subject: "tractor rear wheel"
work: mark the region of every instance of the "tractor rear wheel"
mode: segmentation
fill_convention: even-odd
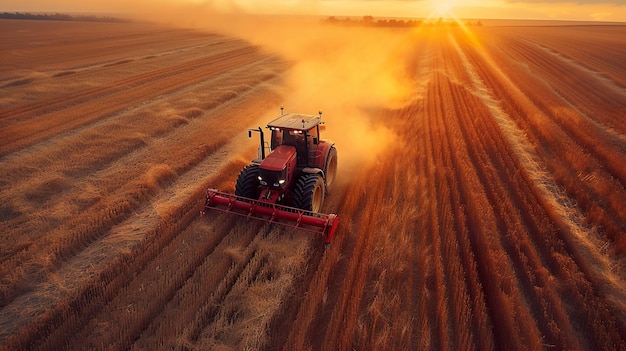
[[[324,169],[326,188],[326,194],[329,194],[333,187],[335,180],[337,169],[337,149],[333,146],[330,150],[327,157],[325,171]]]
[[[323,178],[317,174],[305,174],[298,179],[294,190],[293,203],[294,207],[313,212],[320,212],[324,203],[325,187]]]
[[[235,195],[248,198],[257,199],[259,195],[260,183],[258,178],[259,174],[259,164],[250,164],[242,169],[238,176],[235,188]]]

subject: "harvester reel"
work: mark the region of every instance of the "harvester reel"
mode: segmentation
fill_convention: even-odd
[[[325,190],[324,179],[318,174],[306,174],[301,177],[298,180],[294,190],[294,195],[293,202],[295,207],[305,210],[315,212],[321,212],[321,208],[324,202]]]

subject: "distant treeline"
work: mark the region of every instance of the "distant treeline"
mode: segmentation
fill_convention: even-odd
[[[429,21],[425,22],[420,20],[410,19],[376,19],[372,16],[364,16],[360,19],[348,17],[343,18],[338,18],[334,16],[330,16],[324,21],[331,24],[350,26],[388,27],[416,27],[421,25],[436,26],[456,26],[460,23],[456,21],[445,21],[441,18],[433,22]],[[482,21],[472,22],[470,21],[464,24],[471,26],[482,26]]]
[[[11,19],[34,20],[42,20],[65,21],[76,21],[99,22],[130,22],[129,20],[106,16],[82,15],[72,15],[56,13],[57,14],[42,14],[20,13],[19,12],[11,13],[5,12],[0,14],[0,19]]]

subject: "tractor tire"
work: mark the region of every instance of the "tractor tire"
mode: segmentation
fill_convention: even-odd
[[[239,173],[235,188],[235,194],[238,196],[255,199],[257,199],[259,195],[260,191],[260,183],[258,178],[259,174],[259,164],[252,164],[243,168],[241,172]]]
[[[329,194],[333,187],[335,182],[337,169],[337,149],[333,146],[330,150],[328,154],[325,167],[324,172],[326,179],[325,178],[326,190],[326,194]]]
[[[293,202],[294,207],[313,212],[320,212],[324,203],[325,191],[325,186],[323,178],[318,174],[305,174],[299,178],[294,189]]]

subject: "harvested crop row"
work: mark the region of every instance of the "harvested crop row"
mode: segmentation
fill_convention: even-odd
[[[112,225],[129,217],[140,202],[150,198],[185,172],[208,157],[227,141],[233,131],[225,131],[215,134],[211,140],[206,140],[204,131],[208,129],[218,130],[222,122],[208,114],[183,127],[172,130],[171,135],[162,135],[159,143],[151,144],[135,150],[128,150],[118,159],[110,160],[107,168],[71,177],[75,185],[64,189],[57,189],[52,193],[48,207],[48,218],[54,218],[55,213],[59,213],[58,226],[40,226],[37,222],[36,210],[32,215],[15,218],[23,224],[7,223],[12,230],[2,235],[19,235],[20,241],[29,245],[17,245],[12,248],[23,247],[19,252],[9,255],[12,246],[7,246],[6,263],[2,266],[8,270],[12,267],[33,265],[37,262],[26,262],[34,257],[40,257],[34,252],[47,252],[52,255],[52,261],[43,265],[47,267],[60,259],[66,260],[94,240],[105,235]],[[90,195],[95,199],[85,208],[72,209],[72,204],[77,199],[85,196],[85,189],[94,189],[98,187],[97,191]],[[181,140],[197,140],[190,145],[202,145],[202,147],[181,148],[177,146]],[[249,92],[250,98],[264,91],[261,86]],[[13,199],[7,194],[7,203],[20,203],[20,199]],[[23,211],[28,212],[28,202],[21,205]],[[23,271],[19,270],[5,276],[13,277]],[[119,165],[134,164],[131,170]],[[234,123],[244,125],[247,119],[243,119]],[[32,218],[30,223],[24,222],[24,218]],[[25,280],[16,278],[10,281],[20,282]],[[29,206],[38,206],[41,202],[36,202]],[[79,157],[86,158],[82,152]],[[214,113],[221,114],[219,109]],[[146,123],[151,124],[148,117]],[[247,118],[254,118],[253,114]]]
[[[340,177],[324,208],[340,216],[339,230],[328,249],[323,249],[322,238],[291,229],[213,212],[199,217],[207,186],[231,192],[240,169],[254,157],[256,144],[244,131],[268,121],[283,100],[294,100],[290,67],[302,67],[252,48],[228,57],[244,42],[210,35],[174,30],[147,37],[147,31],[113,37],[106,48],[125,48],[125,40],[138,46],[119,56],[103,48],[101,60],[87,54],[63,68],[54,62],[33,76],[20,70],[0,78],[0,83],[29,80],[9,87],[17,95],[62,81],[80,90],[83,77],[108,85],[119,81],[151,87],[150,93],[105,116],[59,131],[0,158],[0,180],[1,252],[0,348],[12,350],[80,349],[398,349],[520,350],[548,348],[610,350],[626,348],[626,310],[619,252],[624,191],[620,186],[621,128],[589,108],[605,103],[604,93],[616,99],[605,111],[615,111],[623,103],[615,73],[623,74],[623,65],[614,65],[621,50],[607,28],[474,28],[425,26],[408,31],[395,29],[386,32],[401,47],[382,66],[393,65],[407,89],[405,105],[391,107],[356,103],[360,118],[331,113],[326,128],[337,128]],[[598,93],[587,96],[574,86],[559,86],[559,76],[570,73],[574,82],[589,80]],[[96,93],[75,101],[95,109],[102,103]],[[346,68],[330,60],[323,66],[343,79]],[[208,68],[197,64],[222,53],[229,59]],[[373,131],[375,143],[361,143],[363,128]],[[596,53],[575,45],[588,40]],[[348,140],[358,141],[353,149],[339,147]],[[101,94],[104,101],[116,95],[115,89]],[[343,56],[342,47],[332,47],[333,56]],[[380,74],[372,64],[366,75]],[[584,133],[599,140],[592,146]],[[357,134],[355,139],[342,139],[343,134]],[[3,100],[10,107],[21,103]],[[80,33],[77,42],[89,37]]]
[[[625,242],[622,235],[626,218],[621,205],[626,200],[621,181],[624,171],[619,161],[623,143],[600,133],[591,141],[587,137],[579,138],[580,133],[589,130],[579,127],[561,119],[559,111],[555,111],[549,106],[561,104],[561,99],[549,91],[541,89],[542,84],[534,84],[537,78],[527,75],[521,67],[503,64],[511,59],[499,51],[490,51],[486,54],[475,51],[466,46],[466,52],[485,84],[489,86],[497,98],[502,99],[501,107],[527,134],[529,139],[558,184],[565,188],[568,195],[577,202],[591,223],[600,227],[608,238],[616,243],[618,252],[624,249]],[[575,136],[568,135],[567,131],[573,128],[577,130]],[[524,77],[524,79],[516,79],[514,84],[510,77]],[[495,69],[490,61],[499,62]]]

